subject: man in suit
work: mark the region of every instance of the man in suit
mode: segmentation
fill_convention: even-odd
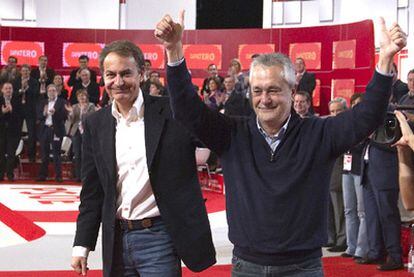
[[[86,89],[88,96],[89,102],[90,102],[96,105],[98,104],[100,94],[99,85],[91,80],[91,72],[88,68],[84,68],[79,71],[79,74],[81,82],[76,82],[73,87],[70,98],[70,101],[71,105],[78,103],[77,96],[77,91],[81,89]]]
[[[38,60],[38,67],[31,70],[30,75],[31,77],[39,82],[40,86],[40,90],[45,97],[46,97],[46,89],[48,85],[52,83],[55,75],[55,71],[51,68],[47,66],[48,62],[48,57],[45,55],[41,55]]]
[[[79,67],[71,71],[69,80],[68,81],[68,86],[73,87],[77,82],[78,84],[82,82],[80,74],[81,69],[82,69],[86,68],[90,70],[90,76],[91,82],[97,83],[97,79],[96,72],[92,70],[88,67],[89,57],[86,55],[82,55],[78,57]]]
[[[224,87],[225,89],[223,93],[225,94],[223,103],[217,108],[226,115],[231,116],[248,116],[252,114],[252,110],[249,102],[242,93],[235,90],[235,80],[233,76],[229,75],[224,78]]]
[[[22,108],[21,99],[18,95],[13,93],[13,85],[9,82],[7,82],[2,85],[1,91],[2,93],[0,97],[0,180],[2,182],[5,172],[9,181],[14,181],[14,176],[13,172],[16,160],[15,153],[21,137],[21,120]]]
[[[40,100],[39,87],[39,82],[31,76],[30,71],[30,65],[24,64],[21,68],[21,76],[17,78],[14,84],[14,89],[15,93],[19,95],[22,101],[23,107],[23,112],[22,117],[26,122],[27,129],[28,133],[28,140],[27,144],[29,161],[31,162],[35,162],[36,156],[36,143],[37,139],[36,132],[36,128],[37,108]]]
[[[409,90],[407,84],[398,79],[398,71],[397,67],[395,63],[393,63],[393,68],[394,74],[392,90],[392,98],[391,103],[399,103],[400,99],[405,95],[407,94]]]
[[[312,101],[311,97],[308,92],[304,91],[296,91],[294,95],[293,107],[296,112],[300,117],[305,118],[313,116],[315,116],[310,113],[311,101]]]
[[[313,98],[313,92],[315,88],[316,84],[315,75],[312,73],[307,72],[305,63],[303,59],[303,58],[298,57],[295,61],[296,81],[296,91],[304,91],[308,92],[311,97],[312,100]],[[310,110],[313,115],[313,101],[311,101],[311,105]]]
[[[369,85],[363,103],[334,117],[320,118],[316,117],[301,119],[292,109],[292,96],[295,86],[295,74],[292,62],[288,57],[280,53],[262,54],[254,59],[250,67],[251,102],[255,115],[249,118],[231,118],[210,109],[199,98],[191,82],[191,77],[186,66],[182,41],[184,15],[182,11],[179,22],[175,22],[168,14],[157,24],[154,34],[165,47],[168,61],[167,72],[171,106],[175,118],[220,157],[226,183],[226,206],[230,241],[234,244],[232,276],[263,276],[265,271],[270,276],[323,276],[321,247],[326,241],[327,206],[330,173],[337,158],[348,149],[368,136],[384,119],[392,82],[391,66],[394,55],[406,45],[406,35],[396,23],[388,31],[382,18],[380,22],[381,38],[381,49],[377,68]]]
[[[80,274],[86,274],[88,253],[95,249],[100,223],[102,223],[103,267],[104,276],[179,276],[181,272],[180,259],[193,271],[201,271],[215,263],[215,252],[212,242],[208,219],[197,175],[195,159],[195,147],[198,143],[194,139],[179,123],[172,119],[168,98],[150,96],[142,93],[140,87],[144,62],[142,51],[131,41],[116,41],[106,45],[100,55],[100,65],[105,83],[105,88],[113,100],[112,104],[87,117],[84,122],[82,168],[82,181],[81,202],[72,256],[72,267]]]
[[[42,162],[40,168],[37,181],[45,181],[48,175],[48,170],[50,147],[52,147],[55,170],[55,180],[58,182],[62,182],[61,160],[61,146],[63,138],[65,135],[65,122],[67,118],[67,113],[65,107],[66,101],[58,97],[57,89],[54,84],[50,84],[47,88],[48,99],[42,100],[39,105],[37,116],[39,123],[39,138],[41,150],[41,158]]]

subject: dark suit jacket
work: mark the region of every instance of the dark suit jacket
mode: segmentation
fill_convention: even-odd
[[[407,94],[409,90],[407,84],[398,79],[393,85],[392,88],[392,98],[391,102],[394,103],[398,103],[403,95]]]
[[[230,116],[249,116],[253,113],[253,109],[252,109],[248,99],[245,98],[244,95],[235,91],[232,91],[228,99],[224,105],[225,106],[223,106],[225,110],[224,114]],[[221,108],[223,107],[219,107],[219,111]]]
[[[77,83],[81,84],[81,80],[76,78],[77,71],[81,68],[77,68],[73,70],[72,70],[70,74],[70,77],[67,83],[69,87],[70,86],[74,86]],[[97,81],[97,75],[95,71],[90,68],[88,68],[91,74],[90,76],[91,82],[96,83]]]
[[[10,134],[19,138],[21,133],[23,116],[22,115],[22,109],[21,98],[17,94],[13,94],[11,101],[12,111],[13,112],[9,113],[3,114],[1,109],[5,104],[5,100],[2,94],[0,97],[0,136],[6,135],[6,133]]]
[[[99,100],[100,93],[99,86],[95,81],[94,83],[91,79],[91,81],[87,88],[87,92],[89,97],[89,102],[95,104],[95,105],[98,104]],[[76,95],[76,93],[79,89],[83,89],[82,83],[75,83],[75,86],[74,84],[71,94],[69,102],[73,105],[77,103],[78,103]]]
[[[29,87],[27,91],[25,93],[25,99],[26,103],[23,106],[23,111],[26,118],[29,118],[36,119],[37,106],[38,106],[40,99],[39,88],[40,90],[39,82],[35,79],[31,77],[28,82]],[[21,77],[18,77],[14,83],[13,85],[14,91],[17,94],[22,94],[18,91],[21,89]]]
[[[46,86],[52,83],[55,75],[56,75],[55,71],[51,68],[47,67],[46,70],[47,79],[46,82]],[[39,82],[40,76],[40,71],[38,67],[35,68],[30,71],[30,76]]]
[[[66,103],[66,101],[58,97],[57,98],[54,106],[55,112],[52,116],[52,120],[53,124],[54,134],[58,137],[62,138],[65,134],[65,122],[67,118],[67,112],[64,106]],[[45,99],[40,102],[38,107],[37,118],[39,122],[39,134],[43,133],[46,126],[45,125],[46,117],[43,112],[44,110],[45,105],[48,105],[48,101],[49,100]]]
[[[178,255],[192,271],[201,271],[215,263],[215,252],[211,236],[207,215],[198,180],[195,161],[195,141],[184,128],[171,117],[168,98],[144,96],[145,140],[147,163],[151,185],[163,220],[171,237]],[[84,124],[82,163],[82,186],[80,211],[77,222],[77,228],[74,245],[88,247],[94,251],[99,228],[102,221],[103,265],[104,277],[113,276],[113,260],[117,258],[114,254],[115,249],[123,246],[114,243],[116,228],[116,201],[117,197],[116,186],[117,179],[115,145],[115,135],[116,121],[111,112],[111,105],[86,117]]]
[[[297,91],[305,91],[309,93],[311,97],[313,95],[313,91],[315,88],[316,84],[315,75],[306,71],[305,71],[297,87]]]

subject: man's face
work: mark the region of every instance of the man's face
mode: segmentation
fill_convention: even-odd
[[[344,111],[344,108],[342,103],[334,102],[329,105],[329,111],[331,116],[335,116]]]
[[[2,90],[1,90],[5,98],[6,97],[11,97],[12,95],[13,89],[12,84],[9,83],[5,83],[2,88]]]
[[[49,88],[48,86],[47,93],[49,100],[53,100],[56,99],[58,93],[55,86],[50,86]]]
[[[22,67],[20,73],[21,71],[22,78],[28,78],[30,74],[30,72],[29,68],[25,67]]]
[[[407,82],[408,88],[410,92],[414,92],[414,73],[409,73],[411,74],[408,74],[407,78]]]
[[[17,60],[15,58],[11,57],[9,57],[8,60],[8,65],[14,67],[17,65]]]
[[[145,71],[149,71],[151,68],[151,63],[147,61],[145,61],[144,64],[144,69]]]
[[[42,56],[44,57],[39,58],[39,67],[44,68],[48,67],[47,66],[48,61],[47,57]]]
[[[112,52],[107,55],[104,60],[103,65],[105,88],[111,98],[112,98],[117,102],[123,105],[132,105],[135,100],[138,96],[140,84],[142,77],[141,73],[138,71],[137,64],[132,56],[130,57],[124,57]]]
[[[310,106],[310,104],[306,97],[304,95],[296,94],[294,97],[294,110],[300,115],[305,115],[308,113]]]
[[[250,80],[252,95],[251,99],[253,108],[258,118],[260,123],[269,125],[282,124],[288,117],[290,113],[292,102],[292,89],[290,89],[287,83],[281,76],[282,69],[278,66],[273,66],[269,67],[263,66],[257,66],[252,69]]]
[[[158,72],[154,72],[150,74],[150,81],[153,82],[159,82],[160,80],[160,74],[159,76]]]
[[[54,84],[57,85],[61,85],[63,84],[63,80],[61,76],[59,75],[55,75],[53,81]]]
[[[80,72],[80,76],[82,83],[86,84],[87,83],[90,81],[90,72],[87,70],[83,70]]]
[[[155,84],[151,84],[149,90],[149,94],[153,96],[161,96],[160,90],[158,88]]]
[[[82,68],[87,68],[88,66],[88,60],[83,58],[84,59],[79,59],[79,67]]]
[[[303,73],[305,69],[305,65],[302,59],[297,59],[295,62],[295,67],[296,73]]]
[[[218,75],[218,71],[216,65],[212,64],[214,65],[210,65],[208,68],[209,75],[212,77],[214,77]]]
[[[230,92],[234,90],[235,86],[235,82],[234,78],[228,77],[224,79],[224,86],[227,92]]]

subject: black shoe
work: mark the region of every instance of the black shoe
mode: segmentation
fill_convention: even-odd
[[[46,178],[44,177],[39,177],[34,181],[38,182],[42,182],[46,181]]]
[[[396,262],[391,259],[388,259],[385,263],[378,266],[377,267],[378,270],[383,271],[388,271],[402,269],[404,266],[402,262]]]
[[[343,252],[345,251],[347,247],[345,246],[334,246],[332,247],[328,249],[326,249],[330,252]]]
[[[353,258],[354,256],[349,254],[345,252],[340,255],[340,256],[344,258]]]
[[[63,182],[63,179],[60,177],[56,177],[55,180],[56,182],[61,183]]]
[[[381,264],[383,263],[383,259],[376,259],[360,258],[362,259],[357,259],[356,258],[355,263],[360,264]]]
[[[328,243],[324,245],[323,246],[323,247],[328,248],[329,247],[330,248],[335,246],[335,244],[333,243]]]
[[[353,256],[353,258],[354,260],[363,259],[362,257],[358,256]]]

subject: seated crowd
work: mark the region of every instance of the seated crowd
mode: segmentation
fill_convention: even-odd
[[[17,58],[10,56],[7,65],[0,71],[0,181],[7,177],[8,181],[14,181],[14,170],[17,164],[16,151],[22,138],[22,127],[24,131],[24,150],[29,162],[34,163],[40,159],[41,163],[37,181],[45,181],[48,177],[48,164],[52,153],[55,170],[55,180],[62,183],[62,142],[65,136],[71,138],[71,150],[68,155],[74,164],[73,179],[80,182],[82,143],[82,121],[85,116],[111,104],[111,99],[105,92],[101,93],[102,83],[98,81],[96,72],[88,67],[88,56],[79,56],[79,67],[71,72],[67,85],[71,88],[70,92],[65,89],[63,77],[47,66],[48,60],[46,56],[40,56],[38,67],[32,69],[29,65],[17,66]],[[399,189],[397,152],[395,148],[379,145],[368,138],[345,153],[336,162],[331,176],[329,220],[327,224],[329,236],[328,251],[335,252],[343,252],[341,257],[354,259],[357,264],[379,264],[387,262],[378,268],[382,270],[391,270],[400,268],[402,264],[402,252],[400,238],[401,221],[398,206]],[[248,72],[242,72],[240,62],[236,59],[232,59],[226,75],[220,76],[216,64],[210,64],[207,69],[207,75],[199,91],[199,96],[209,108],[220,111],[226,115],[239,117],[250,116],[253,112],[249,98]],[[295,61],[296,71],[296,92],[293,96],[293,108],[301,118],[318,116],[313,109],[312,98],[316,83],[314,74],[307,72],[304,60],[299,58]],[[141,91],[155,97],[168,97],[169,93],[160,80],[160,73],[152,69],[150,60],[145,60]],[[395,78],[390,101],[390,110],[395,104],[413,105],[414,85],[414,69],[408,72],[408,85]],[[329,102],[329,116],[337,116],[348,108],[346,100],[338,97]],[[356,93],[351,98],[349,109],[363,100],[363,93]],[[40,144],[40,155],[37,155],[37,143]],[[408,119],[414,119],[409,113]]]

